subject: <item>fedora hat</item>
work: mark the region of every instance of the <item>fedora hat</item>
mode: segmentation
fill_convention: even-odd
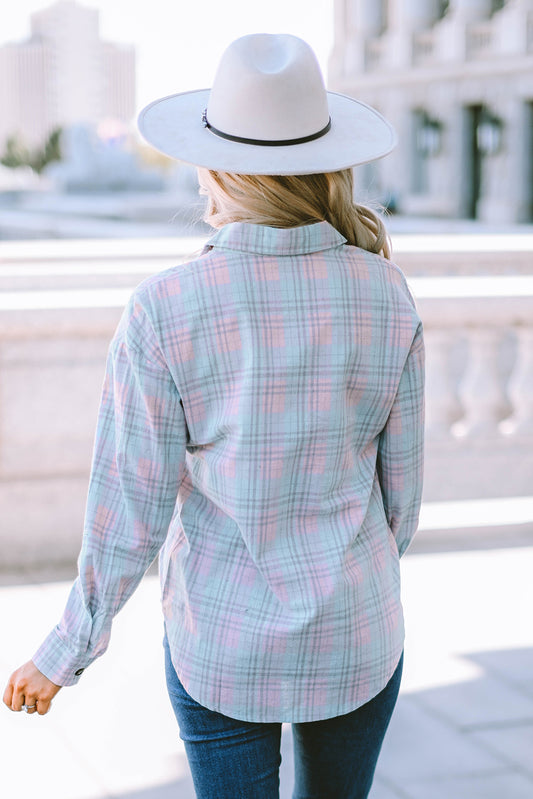
[[[396,135],[392,126],[373,108],[348,96],[326,91],[316,56],[308,44],[298,37],[287,34],[250,34],[231,43],[222,55],[212,88],[170,95],[154,101],[142,110],[138,119],[139,130],[147,142],[167,156],[213,170],[244,174],[294,175],[336,171],[375,160],[388,154],[396,145]]]

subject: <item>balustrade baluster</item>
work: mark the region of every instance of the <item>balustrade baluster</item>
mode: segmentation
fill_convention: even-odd
[[[533,327],[517,327],[516,331],[517,339],[517,355],[515,365],[509,381],[508,394],[513,406],[513,414],[501,424],[501,428],[504,433],[512,435],[519,435],[524,434],[533,435]]]
[[[438,329],[429,327],[425,329],[424,333],[426,353],[426,436],[430,438],[446,437],[450,435],[450,428],[458,413],[458,403],[450,370],[450,354],[454,339],[453,334],[449,329]]]
[[[502,338],[502,330],[498,327],[489,328],[485,327],[475,328],[467,328],[468,336],[468,356],[465,372],[459,386],[459,397],[464,410],[464,416],[453,428],[453,432],[460,437],[469,436],[498,435],[500,422],[505,414],[507,403],[502,380],[498,366],[498,353]]]

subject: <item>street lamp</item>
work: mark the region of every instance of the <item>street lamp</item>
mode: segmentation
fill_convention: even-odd
[[[424,114],[417,132],[417,148],[421,155],[426,157],[430,157],[438,155],[441,149],[442,143],[442,134],[443,126],[441,122],[435,119],[430,118],[427,114]]]
[[[496,154],[501,150],[502,140],[503,123],[501,119],[485,109],[483,109],[476,132],[476,139],[478,149],[482,155],[491,156]]]

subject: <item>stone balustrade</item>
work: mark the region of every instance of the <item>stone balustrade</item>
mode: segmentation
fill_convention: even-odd
[[[379,38],[373,38],[368,40],[365,42],[364,55],[365,53],[364,61],[366,69],[371,70],[378,69],[385,61],[387,54],[387,43],[385,39]]]
[[[420,65],[430,62],[434,59],[435,53],[436,36],[433,29],[429,29],[416,32],[413,35],[412,56],[413,64]]]
[[[0,270],[0,569],[73,561],[79,549],[95,424],[108,344],[130,291],[143,277],[186,258],[187,254],[200,248],[201,241],[171,239],[167,241],[56,243],[2,246]],[[427,428],[425,500],[434,501],[533,494],[533,276],[526,274],[527,238],[500,246],[501,273],[523,260],[522,274],[487,276],[461,274],[461,257],[444,244],[432,253],[425,238],[396,237],[397,260],[408,275],[424,324],[427,354]],[[470,266],[487,262],[487,251],[467,253]],[[434,277],[422,276],[424,262],[427,270],[437,263]],[[446,262],[460,274],[443,277]],[[532,247],[529,252],[530,273],[533,269]]]
[[[341,89],[345,77],[356,76],[362,67],[369,73],[417,67],[458,64],[462,70],[464,60],[491,62],[492,58],[511,55],[520,59],[533,51],[533,12],[527,0],[508,1],[497,11],[490,0],[454,0],[449,3],[447,12],[443,14],[441,4],[435,0],[417,0],[388,2],[388,12],[384,13],[385,4],[374,0],[337,0],[335,31],[335,49],[331,63],[331,75],[337,88]],[[363,62],[356,53],[364,49]]]
[[[493,26],[489,20],[479,23],[466,26],[466,41],[465,54],[468,59],[483,58],[492,54],[494,33]]]
[[[413,279],[412,283],[424,324],[427,356],[426,379],[426,466],[425,497],[432,500],[461,499],[473,497],[530,495],[533,491],[533,276],[513,276],[509,277],[458,277]]]

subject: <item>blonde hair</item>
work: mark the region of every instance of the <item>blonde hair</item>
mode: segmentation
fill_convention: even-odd
[[[207,194],[208,200],[204,221],[217,229],[231,222],[241,221],[283,228],[303,225],[326,220],[346,238],[348,243],[389,259],[391,255],[390,241],[383,223],[376,213],[369,208],[355,203],[353,199],[353,170],[349,169],[328,173],[280,176],[272,175],[246,175],[198,169],[201,193]]]

